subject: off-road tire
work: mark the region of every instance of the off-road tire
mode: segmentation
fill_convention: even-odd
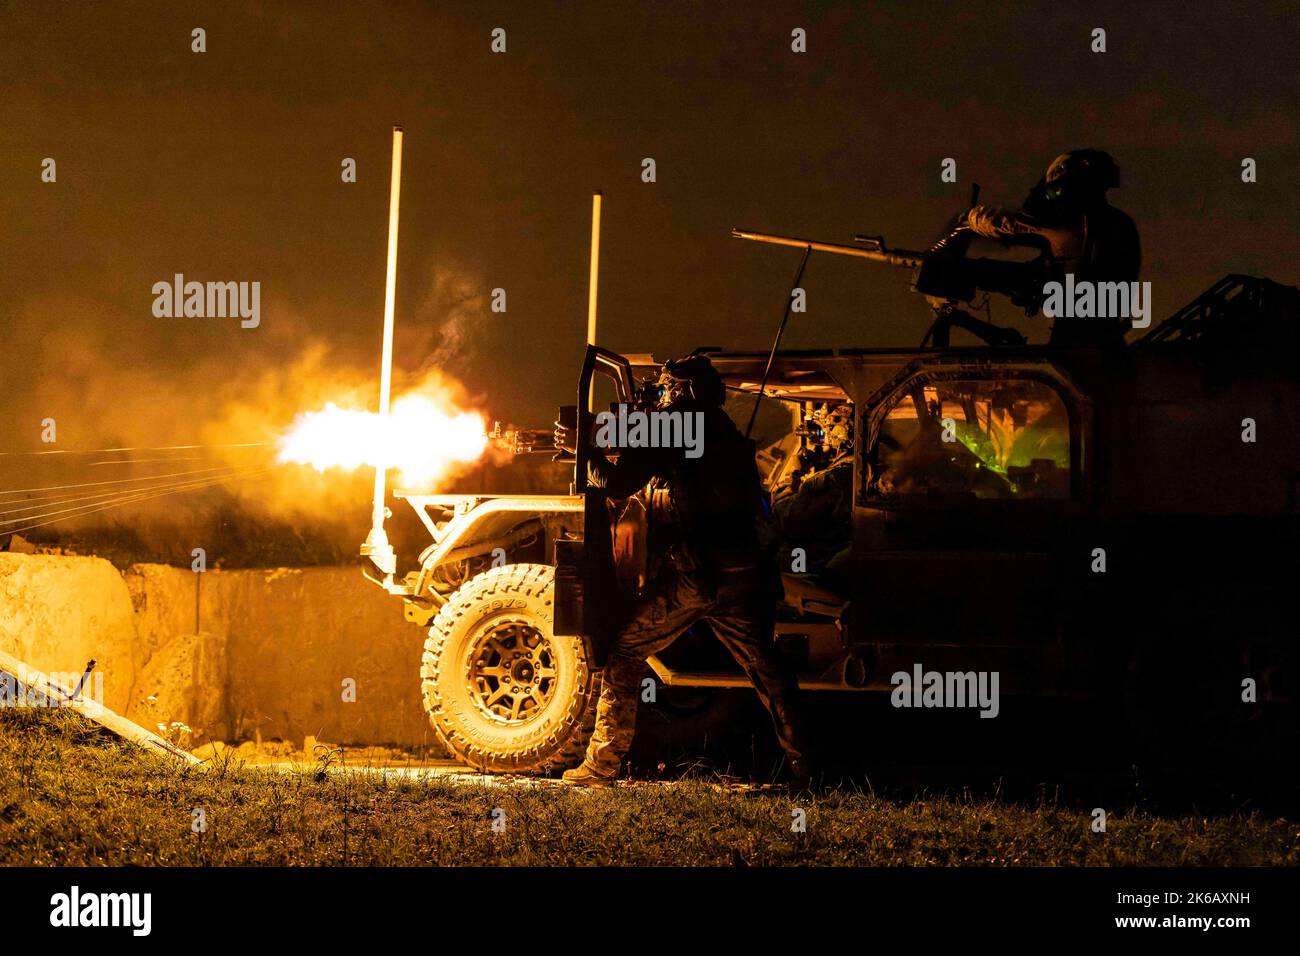
[[[424,647],[421,674],[424,706],[436,735],[455,757],[482,771],[503,773],[544,772],[577,765],[581,761],[593,729],[601,676],[590,667],[590,643],[583,637],[558,637],[553,634],[554,569],[548,565],[514,564],[493,568],[477,576],[457,590],[433,620]],[[527,722],[514,724],[488,713],[484,706],[485,696],[470,677],[473,659],[485,645],[486,635],[516,623],[533,629],[549,644],[555,672],[549,694]]]

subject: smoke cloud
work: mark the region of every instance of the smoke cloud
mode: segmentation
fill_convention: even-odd
[[[34,298],[18,311],[8,336],[13,345],[0,360],[7,411],[0,428],[0,491],[68,485],[86,486],[56,493],[69,502],[35,507],[54,495],[7,495],[0,509],[27,507],[0,517],[24,520],[0,526],[0,534],[21,529],[26,538],[55,542],[70,537],[152,554],[183,556],[189,543],[224,525],[222,536],[249,544],[268,535],[288,541],[281,549],[351,554],[368,521],[373,469],[315,471],[314,467],[275,462],[279,441],[298,416],[332,403],[345,409],[377,410],[381,321],[374,317],[374,351],[368,356],[315,334],[312,317],[272,294],[263,308],[268,318],[257,331],[200,319],[157,319],[144,336],[122,333],[142,326],[140,315],[122,316],[98,301],[72,296]],[[462,270],[445,266],[429,270],[425,291],[409,314],[398,314],[392,394],[417,391],[464,410],[484,413],[484,396],[469,392],[459,378],[476,361],[489,313],[484,284]],[[121,503],[127,494],[144,487],[178,487],[175,494]],[[443,476],[438,487],[411,490],[447,491],[476,466],[464,465]],[[41,423],[54,420],[56,441],[41,442]],[[202,486],[203,480],[233,474],[233,480]],[[37,517],[50,522],[26,529]],[[132,449],[82,454],[93,449]],[[155,482],[134,480],[175,475]]]

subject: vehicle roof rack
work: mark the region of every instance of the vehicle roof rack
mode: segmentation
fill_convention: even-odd
[[[1134,343],[1138,347],[1170,344],[1225,345],[1265,345],[1300,339],[1300,289],[1261,278],[1231,273],[1221,279],[1205,292]]]

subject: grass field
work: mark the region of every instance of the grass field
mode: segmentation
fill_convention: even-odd
[[[724,787],[705,779],[631,784],[592,793],[548,783],[490,784],[421,779],[350,769],[307,768],[285,771],[250,768],[232,760],[204,769],[174,767],[117,740],[68,710],[0,709],[0,865],[288,865],[315,866],[360,865],[729,865],[770,866],[797,865],[1300,865],[1300,824],[1253,815],[1160,817],[1111,807],[1105,833],[1093,833],[1090,814],[1073,808],[932,796],[900,802],[857,791],[836,791],[812,797]],[[202,809],[207,830],[194,833],[194,810]],[[796,810],[802,810],[807,832],[796,832]]]

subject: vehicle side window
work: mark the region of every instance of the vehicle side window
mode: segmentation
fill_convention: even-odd
[[[869,500],[900,500],[915,497],[981,499],[1060,499],[1070,497],[1070,426],[1067,408],[1057,391],[1044,382],[1029,378],[919,381],[892,404],[867,455],[865,496]]]

